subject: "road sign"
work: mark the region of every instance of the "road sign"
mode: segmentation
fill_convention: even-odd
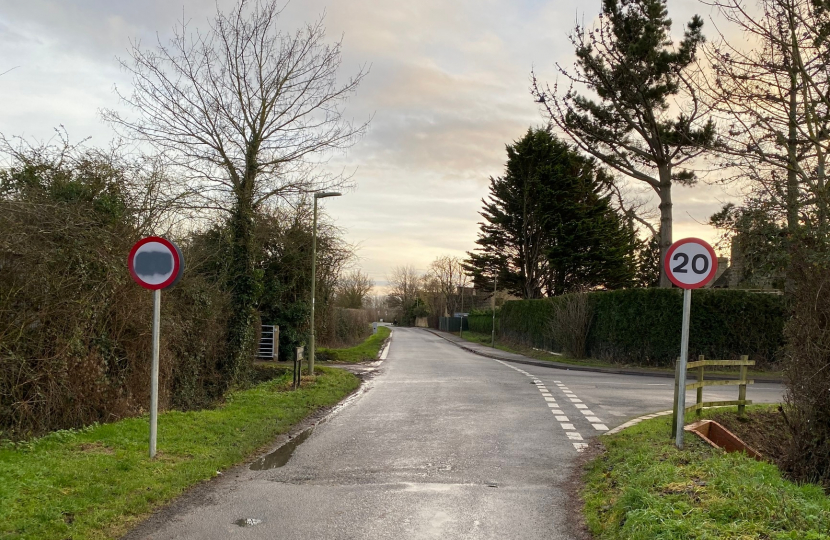
[[[153,310],[150,420],[149,454],[152,459],[156,454],[158,403],[158,388],[161,290],[175,284],[181,279],[184,267],[184,260],[180,250],[175,244],[163,238],[154,236],[142,239],[133,246],[128,257],[128,265],[131,276],[142,287],[153,290]]]
[[[185,266],[181,252],[177,246],[164,238],[152,236],[138,241],[131,250],[128,259],[129,270],[132,277],[142,287],[153,290],[160,290],[176,284],[181,278]]]
[[[702,287],[712,280],[716,274],[718,266],[717,258],[713,249],[707,242],[696,238],[686,238],[673,243],[667,252],[664,262],[664,269],[671,282],[682,289],[694,289]]]
[[[713,249],[707,242],[696,238],[686,238],[672,244],[666,254],[664,262],[664,270],[671,282],[684,290],[683,302],[680,355],[676,365],[676,375],[673,425],[676,447],[683,448],[683,429],[685,409],[686,364],[688,360],[688,348],[690,325],[691,290],[704,286],[713,279],[717,271],[717,258]]]

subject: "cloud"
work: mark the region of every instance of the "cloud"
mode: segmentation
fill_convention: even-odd
[[[408,263],[424,270],[432,259],[442,254],[461,255],[474,248],[481,197],[486,196],[489,177],[503,172],[506,145],[521,137],[528,128],[545,124],[529,93],[531,68],[545,81],[556,81],[555,62],[568,66],[574,57],[567,35],[577,21],[592,21],[601,8],[599,0],[589,4],[576,0],[420,0],[412,3],[394,0],[296,0],[286,5],[282,15],[283,29],[290,31],[326,13],[327,34],[332,41],[343,38],[342,76],[353,74],[363,65],[371,65],[371,72],[347,106],[346,115],[358,121],[374,117],[367,135],[345,154],[333,157],[329,167],[356,171],[357,190],[324,204],[330,216],[360,248],[361,264],[375,281],[382,281],[392,266]],[[50,137],[54,126],[64,123],[74,139],[94,135],[93,144],[105,145],[113,132],[97,118],[98,108],[118,106],[112,85],[128,90],[131,81],[117,66],[116,56],[124,57],[131,38],[148,45],[169,38],[173,26],[183,18],[203,28],[214,10],[214,0],[115,2],[108,0],[26,0],[0,0],[0,47],[0,72],[15,65],[22,66],[0,79],[0,132]],[[705,236],[706,228],[698,224],[718,208],[722,192],[708,188],[675,191],[676,236],[690,231]],[[670,4],[676,34],[701,4],[685,0]],[[221,0],[220,7],[233,5],[233,0]]]

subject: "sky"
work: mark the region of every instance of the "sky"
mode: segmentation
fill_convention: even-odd
[[[322,203],[329,217],[358,248],[358,265],[381,287],[393,266],[410,265],[423,272],[438,255],[463,256],[475,247],[482,198],[486,196],[490,177],[502,174],[506,157],[505,146],[520,138],[530,128],[547,124],[530,93],[530,72],[534,69],[540,80],[553,84],[558,76],[554,64],[571,65],[574,55],[567,36],[577,22],[590,24],[600,11],[600,0],[419,0],[413,3],[388,0],[294,0],[284,7],[280,27],[289,32],[324,15],[329,40],[343,39],[342,76],[347,76],[368,65],[369,73],[347,105],[346,116],[360,122],[372,117],[368,133],[344,154],[333,157],[330,166],[354,171],[354,189]],[[130,90],[130,77],[119,68],[118,58],[126,58],[130,39],[152,44],[158,37],[164,42],[182,17],[202,27],[217,7],[214,0],[0,0],[0,73],[12,69],[0,77],[0,133],[44,141],[53,136],[55,127],[64,126],[73,142],[90,136],[89,145],[106,147],[115,134],[100,118],[100,109],[120,106],[114,88]],[[697,236],[714,243],[719,235],[705,221],[727,201],[735,200],[735,192],[703,182],[694,188],[674,188],[674,238]],[[676,38],[693,14],[702,14],[711,33],[710,8],[694,0],[670,0],[668,5]],[[234,2],[219,0],[220,9]]]

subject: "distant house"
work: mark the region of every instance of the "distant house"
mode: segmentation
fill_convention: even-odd
[[[756,290],[774,290],[780,288],[780,284],[784,282],[784,276],[781,272],[771,275],[748,275],[745,262],[746,256],[745,251],[741,246],[740,235],[736,235],[731,241],[730,258],[718,257],[718,272],[715,278],[707,288],[751,289]]]

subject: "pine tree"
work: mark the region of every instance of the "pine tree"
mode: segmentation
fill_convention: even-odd
[[[534,80],[534,94],[551,121],[568,135],[581,150],[593,156],[607,166],[632,179],[647,183],[660,198],[660,248],[663,257],[672,242],[672,184],[692,185],[695,181],[694,173],[682,166],[702,152],[714,140],[714,127],[711,121],[702,121],[703,112],[690,79],[697,49],[704,40],[701,17],[695,16],[688,24],[683,38],[676,47],[672,44],[666,0],[604,0],[599,25],[590,31],[578,26],[570,37],[577,57],[573,74],[561,68],[561,73],[573,83],[563,96],[557,94],[557,89],[544,88]],[[670,105],[686,97],[678,114],[671,109]],[[590,94],[579,94],[573,84],[587,88]],[[661,286],[672,286],[666,276],[661,275]]]
[[[591,159],[583,157],[545,130],[530,129],[522,139],[507,147],[508,158],[504,177],[491,178],[489,199],[484,202],[477,250],[468,254],[467,265],[477,285],[484,288],[492,287],[493,274],[497,271],[499,282],[510,292],[524,298],[539,298],[585,288],[619,288],[632,284],[635,275],[634,247],[636,240],[632,226],[612,209],[606,191],[610,179]]]

